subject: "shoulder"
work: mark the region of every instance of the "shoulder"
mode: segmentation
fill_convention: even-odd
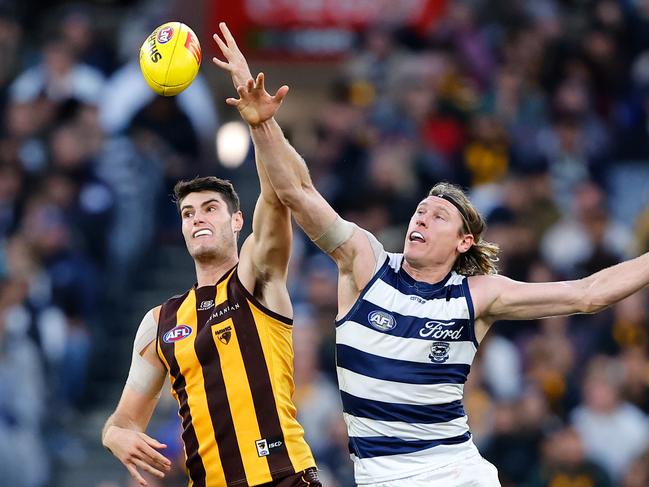
[[[504,276],[493,274],[481,275],[467,276],[466,279],[473,303],[476,318],[483,316],[495,301],[508,286],[508,285],[514,281]]]
[[[158,323],[162,306],[163,305],[158,305],[148,311],[147,314],[148,315],[150,314],[154,320],[156,324]]]
[[[506,285],[513,281],[511,279],[501,275],[495,274],[487,274],[485,275],[481,275],[465,276],[470,287],[473,292],[473,289],[479,290],[494,287],[498,288]]]
[[[193,289],[190,288],[184,292],[179,294],[173,295],[160,305],[156,306],[157,307],[151,309],[150,312],[157,309],[157,313],[159,316],[162,310],[170,305],[182,303],[186,299]]]

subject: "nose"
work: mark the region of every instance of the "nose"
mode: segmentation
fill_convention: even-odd
[[[419,217],[418,217],[415,222],[416,227],[420,227],[427,228],[427,226],[423,218]]]

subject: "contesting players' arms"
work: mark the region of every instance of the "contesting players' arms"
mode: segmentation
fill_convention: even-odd
[[[381,245],[373,237],[352,224],[342,220],[318,192],[313,185],[304,161],[289,144],[273,117],[288,91],[288,86],[282,86],[273,97],[264,88],[264,76],[261,72],[255,81],[249,79],[237,88],[240,99],[228,98],[225,102],[237,107],[243,119],[249,124],[258,159],[263,165],[274,189],[282,203],[291,209],[298,223],[312,240],[335,260],[339,269],[339,316],[347,311],[373,275],[378,260],[374,250]],[[231,73],[236,70],[238,74],[232,76],[236,85],[247,72],[247,64],[224,23],[219,26],[227,43],[217,41],[228,63],[214,59],[215,64]]]
[[[292,232],[289,209],[281,203],[271,185],[265,170],[256,153],[256,164],[259,177],[261,191],[254,210],[252,223],[253,231],[249,238],[242,244],[238,274],[243,284],[251,293],[257,291],[257,298],[270,309],[286,316],[292,316],[292,309],[286,285],[292,238]],[[215,33],[213,37],[227,62],[213,58],[213,63],[230,73],[235,88],[253,82],[247,62],[238,48],[225,24],[221,22],[220,29],[225,41]],[[269,114],[274,113],[281,103],[281,97],[270,101],[266,105]]]
[[[325,240],[345,239],[346,229],[342,226],[340,217],[314,186],[305,162],[285,138],[277,122],[272,118],[251,127],[251,131],[256,150],[260,153],[272,184],[278,196],[291,210],[297,222],[307,235],[322,248],[327,249],[320,243]],[[376,256],[371,243],[372,236],[355,225],[342,244],[328,252],[338,265],[340,277],[339,282],[339,316],[346,313],[351,307],[361,291],[371,279],[376,267]]]
[[[130,372],[119,403],[114,413],[108,418],[102,432],[102,444],[123,463],[133,478],[143,487],[148,484],[137,469],[141,469],[162,479],[171,466],[171,462],[158,451],[167,447],[144,433],[158,400],[160,391],[166,376],[166,370],[157,355],[155,344],[155,334],[157,330],[157,321],[160,307],[147,312],[136,334]]]
[[[249,124],[258,159],[266,169],[266,173],[281,203],[291,209],[298,223],[312,239],[328,252],[338,264],[340,274],[339,285],[339,313],[345,313],[371,278],[376,265],[376,257],[367,233],[340,219],[334,210],[314,188],[304,161],[284,138],[281,130],[273,118],[288,90],[288,86],[282,86],[273,97],[264,88],[264,76],[261,72],[256,80],[248,79],[245,84],[237,87],[240,99],[228,98],[225,102],[237,107],[243,119]],[[249,72],[246,61],[224,23],[219,25],[227,43],[217,41],[228,63],[214,59],[215,64],[231,73],[235,85]]]
[[[649,284],[649,254],[644,254],[636,258],[602,270],[585,278],[571,281],[540,283],[527,283],[515,281],[501,276],[474,276],[469,279],[476,310],[476,316],[480,316],[490,321],[520,319],[535,319],[544,317],[580,313],[595,313],[629,296]]]
[[[334,259],[339,269],[338,298],[338,317],[346,314],[371,278],[376,268],[377,258],[371,242],[374,238],[358,227],[342,220],[335,211],[316,189],[311,180],[306,164],[285,138],[277,122],[271,118],[251,127],[251,133],[255,147],[267,171],[271,183],[282,203],[290,208],[298,224],[313,241]],[[239,90],[239,93],[243,100],[248,94]],[[260,81],[263,87],[263,76]]]

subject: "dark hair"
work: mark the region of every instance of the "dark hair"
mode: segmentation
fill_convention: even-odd
[[[472,234],[474,238],[474,243],[468,251],[459,255],[452,269],[460,274],[468,276],[475,275],[496,274],[499,248],[496,244],[482,240],[482,235],[486,229],[486,222],[460,187],[447,182],[436,183],[429,192],[429,196],[445,197],[452,199],[462,215],[463,225],[461,232],[465,234]]]
[[[178,181],[174,187],[174,199],[179,212],[182,200],[188,195],[195,192],[212,191],[221,194],[231,215],[240,210],[240,204],[239,197],[230,181],[211,176],[207,177],[198,177],[188,181],[184,180]]]

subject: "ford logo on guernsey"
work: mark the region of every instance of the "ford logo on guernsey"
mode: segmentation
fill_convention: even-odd
[[[186,325],[178,325],[167,332],[163,336],[163,341],[166,343],[173,343],[181,340],[190,336],[192,332],[192,328]]]
[[[368,320],[371,325],[375,328],[382,331],[389,331],[395,328],[396,324],[396,319],[390,314],[379,310],[371,312],[368,316]]]

